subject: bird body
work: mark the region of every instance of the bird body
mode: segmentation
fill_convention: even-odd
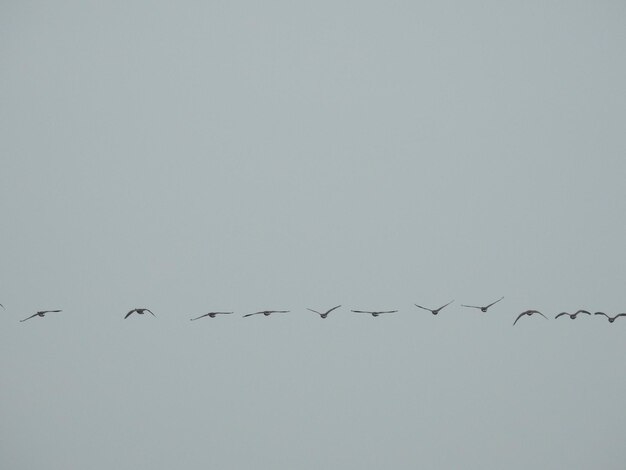
[[[130,310],[124,317],[124,319],[127,319],[132,313],[136,313],[140,315],[142,315],[146,312],[148,312],[154,316],[156,317],[154,313],[148,309],[146,308],[137,308]]]
[[[37,317],[35,316],[43,317],[48,313],[55,313],[63,311],[61,310],[42,310],[44,311],[39,311],[32,315],[22,320],[19,321],[22,322],[23,322],[32,318]]]

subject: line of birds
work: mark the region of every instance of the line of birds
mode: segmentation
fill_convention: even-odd
[[[587,310],[580,309],[573,313],[563,312],[556,315],[555,319],[568,315],[570,319],[576,319],[579,314],[594,315],[604,315],[611,324],[618,318],[626,315],[626,313],[621,313],[611,316],[603,312],[598,311],[593,313]],[[368,314],[374,317],[386,314],[398,313],[398,310],[380,310],[376,311],[364,310],[351,310],[351,312],[359,314]],[[289,310],[264,310],[243,315],[243,318],[259,315],[268,316],[275,314],[289,313]],[[462,307],[477,309],[484,313],[491,307],[501,301],[505,297],[502,297],[484,306],[461,304]],[[192,321],[198,320],[206,317],[213,318],[219,315],[229,315],[235,312],[212,311],[190,319]],[[26,321],[35,317],[43,317],[49,313],[57,313],[63,311],[59,309],[54,310],[41,310],[19,321],[22,322]],[[531,309],[522,312],[518,315],[513,323],[514,326],[522,317],[529,316],[536,314],[548,319],[544,314],[537,310]],[[148,313],[155,317],[157,316],[147,308],[134,308],[125,314],[124,319],[126,319],[134,313],[140,315]],[[439,314],[441,310],[453,303],[453,300],[443,305],[434,309],[415,304],[416,307],[430,312],[434,315]],[[309,308],[306,309],[320,316],[320,318],[325,319],[332,312],[342,306],[338,305],[322,312]],[[0,307],[6,310],[5,306],[0,303]]]

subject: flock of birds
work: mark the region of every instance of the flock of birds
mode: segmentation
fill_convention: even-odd
[[[606,317],[611,324],[618,318],[626,315],[626,313],[621,313],[611,316],[603,312],[598,311],[593,313],[584,309],[580,309],[573,313],[563,312],[556,315],[555,319],[568,315],[570,319],[576,319],[579,314],[594,315],[601,315]],[[351,312],[359,314],[367,314],[376,317],[386,314],[398,313],[398,310],[384,310],[380,311],[360,310],[351,310]],[[268,316],[275,314],[289,313],[289,310],[264,310],[243,315],[243,318],[259,315]],[[502,297],[484,306],[461,304],[462,307],[477,309],[484,313],[491,307],[505,298]],[[219,315],[227,315],[234,314],[234,312],[211,311],[189,320],[193,321],[208,317],[213,318]],[[154,313],[147,308],[134,308],[124,315],[125,320],[133,314],[141,315],[148,313],[156,317]],[[45,314],[63,312],[59,309],[54,310],[41,310],[21,320],[23,322],[36,317],[45,317]],[[537,310],[532,309],[521,312],[512,324],[514,325],[523,317],[537,314],[548,319],[544,314]],[[309,308],[306,309],[316,314],[322,319],[326,319],[330,313],[340,308],[342,305],[338,305],[322,312]],[[418,308],[428,311],[435,315],[439,314],[441,310],[453,303],[453,300],[437,308],[433,309],[416,304],[413,304]],[[4,305],[0,304],[0,307],[6,310]]]

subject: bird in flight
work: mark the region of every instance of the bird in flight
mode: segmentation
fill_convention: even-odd
[[[462,304],[461,306],[465,307],[472,308],[480,309],[482,313],[483,312],[487,312],[488,309],[493,305],[501,301],[504,297],[501,297],[501,298],[485,306],[478,306],[468,305]]]
[[[373,315],[371,316],[376,317],[382,314],[395,313],[399,311],[397,310],[383,311],[369,311],[355,310],[351,310],[352,312],[357,313],[363,313]]]
[[[431,309],[421,306],[417,304],[414,304],[416,307],[429,311],[434,315],[436,315],[444,308],[453,302],[455,301],[453,300],[440,307],[436,309]]]
[[[547,317],[543,314],[540,312],[536,310],[526,310],[518,315],[518,316],[514,322],[513,325],[515,325],[520,318],[525,315],[530,316],[531,316],[536,313],[542,316],[547,319]]]
[[[594,315],[603,315],[607,318],[610,323],[613,323],[617,318],[622,316],[626,316],[626,313],[622,313],[618,314],[613,317],[610,317],[610,316],[603,312],[595,312]]]
[[[44,317],[46,313],[53,313],[60,312],[63,310],[42,310],[44,311],[39,311],[32,315],[22,320],[19,321],[22,322],[23,322],[29,319],[33,318],[37,316],[42,317]]]
[[[198,317],[190,319],[192,321],[202,318],[207,317],[214,318],[218,315],[222,315],[231,314],[235,312],[209,312]]]
[[[264,310],[266,311],[260,311],[244,315],[243,314],[244,319],[246,317],[250,317],[250,316],[262,314],[262,315],[267,316],[271,315],[273,313],[289,313],[290,311],[269,310],[268,310]]]
[[[591,314],[589,311],[582,309],[579,310],[575,312],[576,313],[571,314],[567,312],[562,312],[555,316],[555,320],[556,319],[564,315],[568,315],[570,318],[571,319],[576,319],[577,315],[581,313],[584,313],[588,315],[592,315]]]
[[[148,309],[146,308],[137,308],[130,310],[124,317],[124,319],[127,319],[132,313],[136,313],[140,315],[142,315],[146,312],[148,312],[154,316],[156,317],[154,313]]]
[[[315,310],[308,308],[306,309],[317,314],[323,319],[327,318],[328,314],[330,313],[341,306],[342,305],[338,305],[324,312],[319,312]]]

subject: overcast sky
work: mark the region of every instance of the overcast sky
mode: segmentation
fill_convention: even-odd
[[[601,316],[553,319],[560,311],[626,312],[626,38],[624,2],[368,2],[152,2],[6,2],[0,4],[0,301],[7,309],[0,312],[0,465],[8,469],[346,469],[485,468],[624,469],[626,319],[610,324]],[[399,309],[398,313],[376,318],[350,313],[350,309]],[[266,309],[292,310],[283,316],[240,318],[243,314]],[[188,321],[211,310],[235,311],[235,315]],[[524,317],[513,327],[516,315],[534,307],[550,318]],[[437,306],[456,300],[436,317],[413,305]],[[19,322],[39,309],[64,309],[61,313]],[[148,307],[157,315],[122,317],[134,307]],[[323,310],[342,304],[325,321],[305,309]],[[485,304],[505,296],[486,313],[460,306]]]

